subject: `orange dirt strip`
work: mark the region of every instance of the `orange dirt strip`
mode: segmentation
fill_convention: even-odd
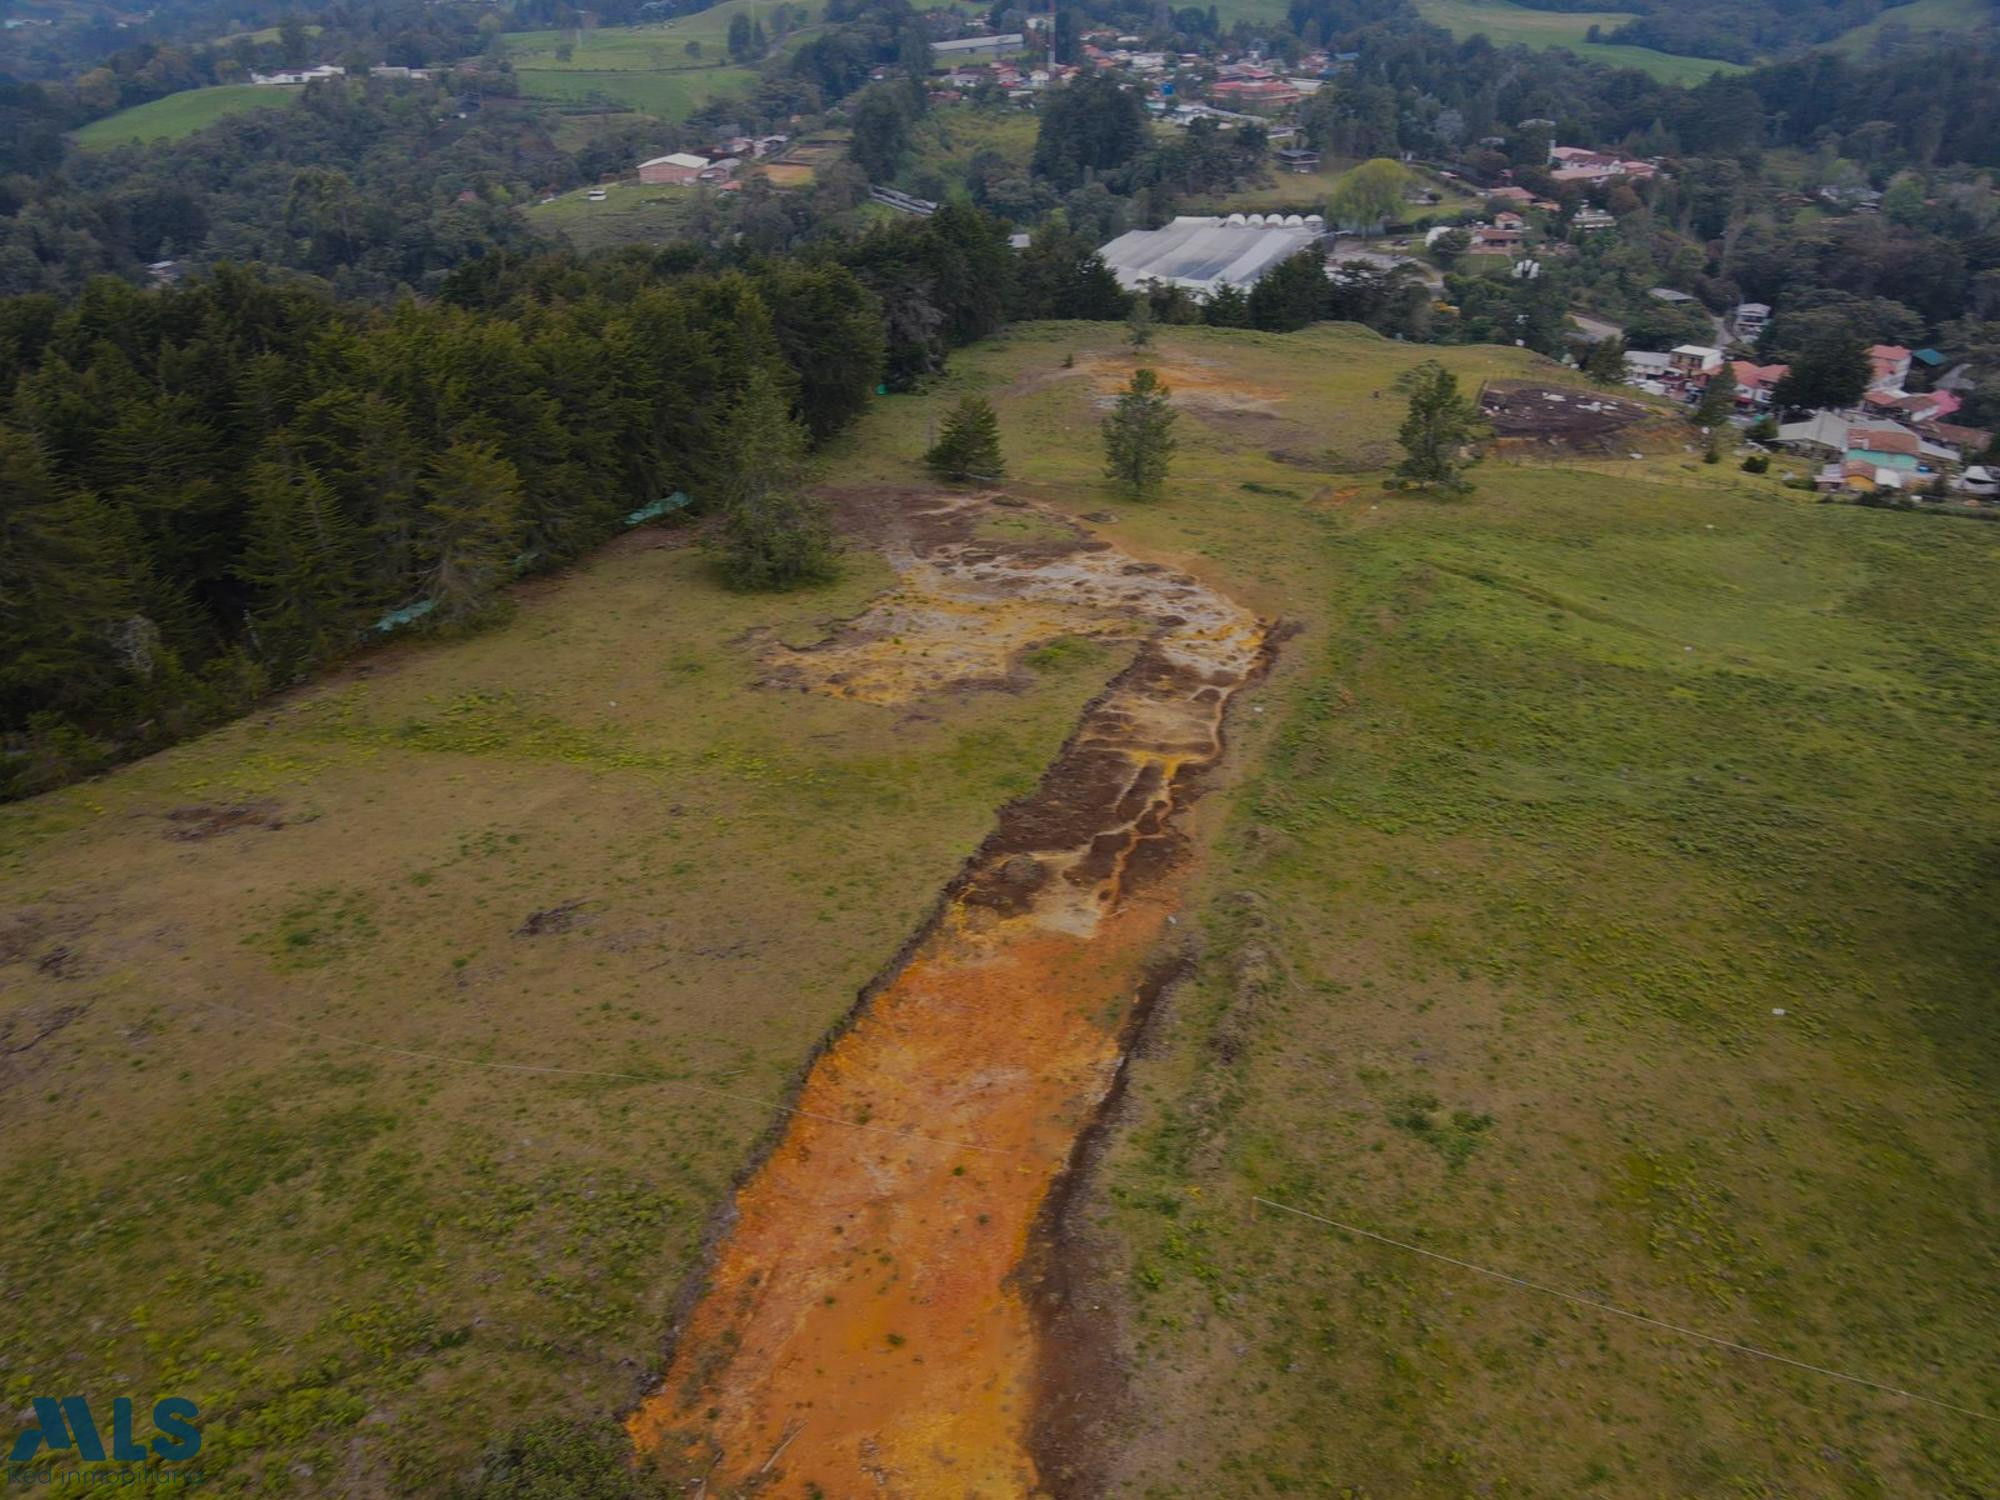
[[[1135,561],[1087,539],[1016,545],[971,540],[968,524],[986,501],[931,497],[923,537],[890,546],[904,584],[822,648],[784,654],[779,680],[879,701],[991,675],[995,664],[963,639],[967,612],[1069,617],[1057,628],[1144,637],[1137,657],[1093,705],[1036,792],[1009,807],[906,962],[810,1073],[783,1139],[735,1199],[736,1219],[681,1334],[664,1384],[628,1422],[637,1448],[706,1483],[707,1493],[920,1497],[1021,1496],[1039,1493],[1029,1442],[1040,1351],[1030,1310],[1014,1281],[1040,1208],[1113,1082],[1125,1026],[1176,896],[1186,842],[1174,822],[1221,751],[1227,701],[1262,663],[1263,624],[1184,574]]]

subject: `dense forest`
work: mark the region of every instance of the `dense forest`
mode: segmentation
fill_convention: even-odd
[[[679,488],[701,500],[720,485],[723,456],[741,452],[734,428],[752,385],[782,390],[803,441],[822,441],[855,419],[879,381],[901,388],[942,369],[951,347],[991,334],[1011,316],[1108,315],[1124,303],[1086,241],[1052,230],[1023,258],[1008,249],[1003,224],[970,208],[950,208],[796,257],[629,251],[582,262],[569,254],[481,255],[449,275],[436,298],[375,308],[342,302],[309,282],[224,265],[196,284],[148,291],[99,277],[68,303],[47,294],[1,300],[0,521],[0,793],[19,795],[184,736],[357,645],[387,612],[402,610],[446,630],[481,618],[513,576],[559,566],[615,533],[626,515]]]

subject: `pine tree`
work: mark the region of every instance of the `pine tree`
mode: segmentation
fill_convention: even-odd
[[[939,478],[955,481],[974,479],[991,482],[1004,474],[997,416],[991,404],[985,398],[970,394],[962,398],[945,420],[939,439],[924,457],[927,465]]]
[[[1621,384],[1625,377],[1625,345],[1621,337],[1611,336],[1599,340],[1591,346],[1583,362],[1583,370],[1590,379],[1599,384],[1607,386]]]
[[[0,603],[0,726],[20,724],[38,709],[83,713],[100,708],[126,678],[126,666],[113,643],[121,626],[133,617],[137,601],[130,576],[131,561],[104,509],[91,497],[68,490],[54,475],[40,444],[26,434],[0,427]]]
[[[351,641],[360,604],[358,527],[342,511],[335,493],[315,469],[281,450],[251,466],[244,485],[250,523],[241,574],[256,592],[250,619],[258,655],[271,665],[274,681],[292,680]]]
[[[838,572],[838,549],[821,506],[803,493],[807,432],[791,415],[785,394],[769,370],[756,371],[728,418],[712,483],[712,497],[724,516],[720,549],[723,572],[732,586],[748,589],[783,589],[831,578]]]
[[[1724,360],[1717,372],[1708,379],[1692,415],[1692,420],[1697,427],[1713,430],[1720,429],[1734,410],[1738,384],[1731,362]]]
[[[1142,349],[1151,344],[1155,330],[1155,319],[1150,299],[1143,294],[1133,299],[1127,319],[1128,340],[1134,348]]]
[[[1170,391],[1150,368],[1138,369],[1102,426],[1106,452],[1106,471],[1124,493],[1136,499],[1157,497],[1166,477],[1175,443],[1172,431],[1176,415],[1169,403]]]
[[[1477,412],[1472,402],[1460,394],[1455,376],[1434,360],[1422,363],[1405,377],[1410,394],[1409,408],[1397,436],[1407,455],[1396,471],[1397,487],[1422,487],[1449,494],[1465,493],[1472,487],[1464,480],[1461,450],[1477,432]]]
[[[1251,318],[1248,300],[1241,288],[1231,283],[1223,283],[1202,307],[1202,321],[1209,326],[1224,327],[1250,327]]]
[[[510,572],[518,536],[521,484],[515,467],[488,442],[463,440],[451,444],[430,463],[424,484],[424,546],[430,570],[429,596],[435,605],[434,620],[445,627],[468,622],[491,607]]]

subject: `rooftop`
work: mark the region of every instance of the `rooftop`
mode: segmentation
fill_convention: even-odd
[[[1222,285],[1249,286],[1283,259],[1318,244],[1324,225],[1296,215],[1287,218],[1233,215],[1228,218],[1182,215],[1161,229],[1129,231],[1103,247],[1102,258],[1125,289],[1136,289],[1148,282],[1173,283],[1198,293],[1211,292]]]

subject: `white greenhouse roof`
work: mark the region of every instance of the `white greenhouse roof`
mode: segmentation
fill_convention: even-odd
[[[1160,229],[1131,231],[1109,242],[1100,253],[1122,287],[1132,291],[1149,282],[1174,283],[1197,293],[1209,293],[1226,284],[1247,288],[1283,259],[1317,244],[1324,227],[1317,218],[1233,215],[1228,218],[1183,215]]]

